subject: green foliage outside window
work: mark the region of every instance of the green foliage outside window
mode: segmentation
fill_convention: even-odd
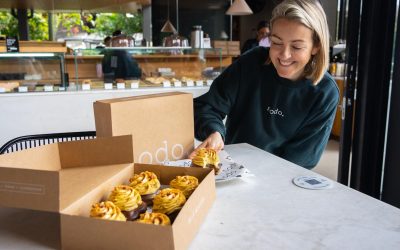
[[[128,15],[117,13],[111,14],[101,14],[96,18],[96,22],[95,33],[100,34],[98,35],[105,36],[110,35],[116,30],[120,30],[127,35],[132,35],[135,33],[142,31],[142,15],[134,15],[126,14]]]
[[[47,13],[34,13],[33,17],[28,20],[28,27],[31,40],[48,40],[48,30]],[[17,19],[12,16],[10,12],[0,12],[0,35],[9,36],[18,36],[18,24]]]
[[[79,30],[91,34],[97,34],[101,36],[111,35],[116,30],[120,30],[127,35],[131,35],[142,31],[142,14],[131,14],[109,13],[98,14],[94,16],[90,14],[81,15],[80,13],[60,13],[55,15],[55,24],[58,29],[64,29],[67,36],[73,35],[72,31],[74,27],[79,27]],[[49,40],[48,23],[48,18],[47,13],[39,13],[35,12],[33,18],[28,19],[29,31],[30,40]],[[4,12],[0,12],[0,35],[5,36],[18,36],[18,24],[17,19],[12,16],[11,13],[3,11]]]
[[[9,36],[16,36],[18,33],[18,26],[17,19],[14,18],[10,13],[6,12],[0,12],[0,35]]]

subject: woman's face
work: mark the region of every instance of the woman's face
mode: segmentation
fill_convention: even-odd
[[[314,55],[318,52],[319,48],[314,46],[312,38],[312,31],[308,28],[298,22],[282,18],[275,20],[272,29],[270,38],[271,42],[270,53],[270,58],[280,77],[286,78],[294,81],[300,79],[303,75],[306,64],[308,63],[312,55]]]

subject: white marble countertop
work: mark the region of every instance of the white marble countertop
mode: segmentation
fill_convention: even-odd
[[[330,249],[400,249],[400,210],[394,207],[335,182],[331,189],[321,190],[308,190],[295,186],[292,182],[293,178],[299,176],[321,176],[247,144],[225,146],[226,150],[236,162],[241,163],[252,172],[255,176],[223,183],[217,183],[217,198],[198,234],[191,245],[191,249]]]
[[[226,150],[236,162],[242,163],[254,176],[223,182],[217,183],[217,198],[194,240],[189,248],[194,250],[205,249],[348,249],[400,249],[400,210],[394,207],[335,182],[331,189],[321,190],[309,190],[300,188],[292,184],[292,179],[300,175],[315,176],[319,175],[249,145],[244,144],[226,146]],[[59,215],[50,213],[0,207],[0,249],[59,249]]]

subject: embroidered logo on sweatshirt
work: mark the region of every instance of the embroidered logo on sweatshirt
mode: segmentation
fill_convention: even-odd
[[[282,117],[284,117],[284,115],[282,111],[277,108],[276,109],[272,109],[272,108],[268,106],[267,109],[267,113],[269,113],[271,115],[278,115]]]

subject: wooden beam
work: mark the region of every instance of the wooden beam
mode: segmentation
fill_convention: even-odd
[[[127,7],[135,5],[136,6],[144,6],[151,5],[151,0],[84,0],[86,1],[78,0],[0,0],[0,9],[21,8],[34,8],[35,10],[58,11],[89,11],[100,10],[104,12],[111,12],[117,6]],[[124,8],[119,8],[120,12],[127,12],[131,10]]]

